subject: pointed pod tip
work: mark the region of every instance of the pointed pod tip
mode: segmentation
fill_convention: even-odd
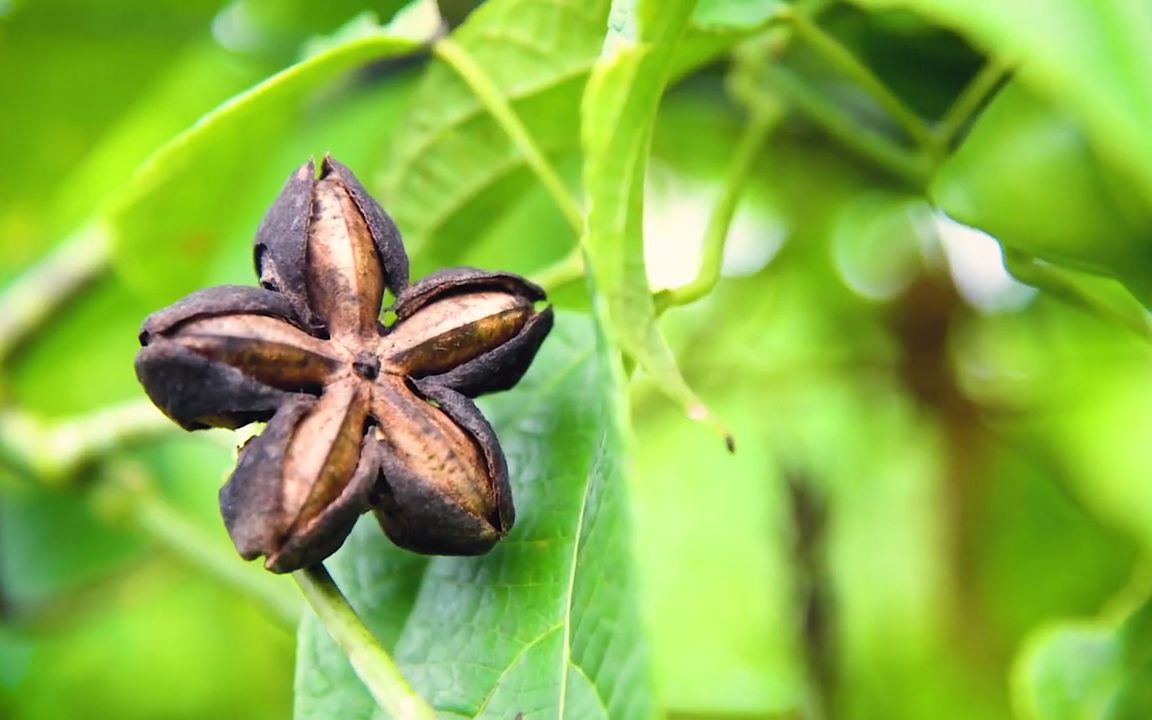
[[[310,156],[307,162],[298,168],[295,174],[298,179],[303,180],[311,180],[315,179],[315,165],[314,158]]]
[[[321,164],[321,178],[325,177],[336,170],[336,163],[330,151],[325,151]]]

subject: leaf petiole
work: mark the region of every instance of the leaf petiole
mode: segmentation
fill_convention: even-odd
[[[527,163],[556,203],[578,237],[582,234],[584,225],[584,212],[544,154],[497,85],[465,48],[450,37],[446,37],[437,41],[433,47],[434,54],[450,66],[466,83],[523,155]]]
[[[941,153],[946,152],[986,99],[1000,84],[1012,69],[1012,64],[1001,58],[991,57],[976,73],[945,112],[941,119],[936,132],[936,143]]]
[[[830,63],[871,95],[874,100],[890,114],[922,151],[931,153],[936,146],[935,139],[924,120],[916,113],[877,76],[836,38],[824,30],[805,12],[790,12],[783,16],[790,24],[797,37],[810,46]]]
[[[704,297],[711,292],[720,279],[724,250],[730,226],[739,204],[743,189],[753,168],[754,162],[772,130],[778,122],[782,113],[782,108],[768,106],[754,109],[737,146],[721,195],[709,219],[703,245],[701,266],[695,278],[686,285],[657,293],[655,297],[657,315],[674,305],[688,304]]]

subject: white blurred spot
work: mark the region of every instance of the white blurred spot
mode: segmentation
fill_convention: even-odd
[[[703,242],[709,219],[718,197],[719,186],[688,183],[678,177],[657,171],[652,173],[646,190],[644,220],[644,252],[648,282],[653,291],[679,287],[694,280],[700,268]],[[738,208],[729,229],[722,264],[721,275],[736,276],[754,274],[768,264],[784,242],[787,230],[780,221],[745,200]]]
[[[249,53],[257,51],[264,41],[264,35],[260,27],[249,15],[246,2],[237,0],[223,8],[216,14],[211,23],[211,34],[218,44],[225,49],[237,53]]]
[[[931,213],[921,201],[880,193],[870,193],[862,195],[841,210],[834,225],[831,246],[834,264],[846,285],[859,295],[870,300],[881,301],[893,299],[906,289],[922,265],[921,246],[936,238]]]
[[[936,213],[935,218],[936,229],[945,253],[954,283],[965,300],[978,309],[988,312],[1016,309],[1024,306],[1036,295],[1036,290],[1014,280],[1005,269],[1000,245],[993,237],[981,231],[959,223],[941,213]]]
[[[390,35],[407,38],[420,42],[429,42],[443,29],[444,23],[440,12],[438,3],[434,0],[414,0],[397,12],[385,27]]]

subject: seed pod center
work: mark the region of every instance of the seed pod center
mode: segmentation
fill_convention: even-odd
[[[367,351],[361,351],[356,356],[353,363],[353,371],[360,377],[370,381],[375,380],[379,375],[381,364],[379,357],[374,353]]]

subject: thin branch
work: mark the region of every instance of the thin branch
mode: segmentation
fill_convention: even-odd
[[[941,118],[936,131],[935,141],[940,151],[946,151],[957,138],[963,129],[989,96],[1000,84],[1012,69],[1012,64],[1002,58],[992,57],[985,63],[964,88]]]
[[[583,233],[584,212],[538,146],[497,85],[465,48],[448,36],[437,41],[433,47],[435,55],[448,64],[465,81],[524,157],[527,163],[550,194],[578,237]]]
[[[830,135],[846,147],[855,151],[890,172],[906,180],[917,188],[924,188],[930,177],[930,167],[926,160],[878,133],[860,128],[853,118],[847,115],[844,110],[812,89],[793,73],[777,66],[768,70],[772,84],[790,104],[821,126]]]
[[[28,336],[40,328],[54,311],[83,289],[109,267],[109,240],[103,228],[97,224],[85,228],[63,243],[34,266],[22,274],[0,293],[0,364],[4,363]]]
[[[58,486],[71,482],[79,468],[104,456],[114,450],[151,438],[175,433],[178,428],[149,402],[140,400],[102,408],[63,422],[48,424],[22,411],[10,410],[0,413],[0,462],[32,476],[45,484]]]
[[[798,38],[809,45],[842,73],[853,80],[874,98],[925,152],[931,152],[935,147],[935,139],[923,119],[916,113],[861,61],[857,58],[837,39],[825,31],[804,12],[794,12],[787,15]]]
[[[294,629],[299,621],[301,608],[298,600],[272,575],[256,566],[246,564],[234,553],[171,505],[153,489],[145,471],[133,463],[121,462],[108,468],[114,476],[115,487],[131,498],[130,514],[136,526],[159,543],[208,575],[269,611],[275,621],[289,629]]]
[[[97,490],[102,509],[114,508],[116,518],[130,521],[141,531],[222,583],[257,602],[288,628],[294,627],[299,617],[299,608],[284,591],[276,588],[274,579],[263,571],[247,566],[157,493],[146,470],[135,462],[120,460],[108,464],[97,476],[101,485]],[[63,487],[76,485],[81,468],[126,445],[154,435],[174,432],[174,425],[148,403],[133,402],[100,410],[57,425],[43,424],[22,411],[9,411],[0,416],[0,463],[21,475],[46,486]]]
[[[415,693],[402,675],[396,663],[358,616],[323,565],[320,564],[294,572],[293,576],[312,608],[330,636],[341,647],[355,671],[380,706],[396,720],[435,720],[434,710],[419,696]]]
[[[709,294],[720,279],[725,245],[731,223],[734,217],[745,186],[754,164],[770,133],[779,120],[781,110],[755,109],[738,143],[721,196],[710,216],[704,239],[700,269],[694,279],[686,285],[658,293],[655,300],[658,314],[671,306],[691,303]]]

